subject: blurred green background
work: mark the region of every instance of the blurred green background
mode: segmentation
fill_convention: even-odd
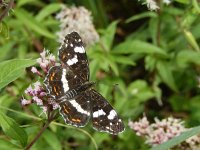
[[[40,116],[41,110],[38,106],[34,105],[22,108],[20,100],[26,88],[38,79],[31,72],[29,67],[24,71],[23,66],[17,75],[7,77],[9,65],[5,65],[7,60],[14,59],[36,59],[44,48],[50,50],[51,53],[57,54],[57,50],[60,45],[57,41],[57,37],[56,33],[60,31],[60,22],[55,17],[61,10],[61,4],[70,8],[72,6],[83,6],[89,10],[93,19],[94,26],[100,37],[98,42],[92,45],[88,45],[86,49],[90,64],[91,80],[97,82],[96,89],[111,103],[123,120],[126,126],[126,130],[117,136],[113,136],[106,133],[101,133],[94,130],[90,124],[81,129],[63,126],[64,123],[61,117],[56,121],[62,124],[51,124],[50,126],[32,148],[34,150],[62,150],[75,149],[79,150],[90,149],[95,149],[95,145],[100,149],[108,150],[115,149],[145,150],[150,148],[145,144],[143,139],[137,136],[128,126],[128,120],[136,120],[144,114],[152,121],[154,117],[163,118],[170,116],[183,119],[186,123],[186,127],[192,127],[200,124],[200,92],[199,88],[200,56],[200,50],[199,46],[200,38],[200,3],[196,0],[175,0],[167,5],[161,0],[157,1],[159,8],[157,11],[149,11],[144,1],[128,0],[109,1],[103,0],[61,0],[57,1],[51,0],[16,0],[9,11],[9,15],[2,18],[0,24],[0,67],[1,71],[0,76],[0,108],[2,115],[0,119],[2,130],[0,130],[0,149],[23,149],[23,140],[26,146],[26,138],[20,137],[13,139],[14,131],[7,133],[10,124],[16,122],[24,129],[22,134],[28,134],[28,144],[38,132],[42,125],[44,117]],[[7,7],[10,1],[0,2],[0,13],[2,14]],[[24,67],[29,66],[35,63],[28,62]]]

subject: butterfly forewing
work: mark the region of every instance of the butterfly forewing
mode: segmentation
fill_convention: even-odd
[[[81,38],[78,33],[74,32],[72,32],[66,36],[64,42],[59,50],[58,56],[62,64],[70,69],[77,78],[80,78],[80,83],[82,83],[83,85],[84,82],[89,80],[89,71],[88,62],[85,50],[83,46],[83,43]]]

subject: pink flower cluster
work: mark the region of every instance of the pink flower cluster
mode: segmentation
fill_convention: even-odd
[[[136,135],[144,137],[146,139],[146,143],[152,146],[155,146],[167,141],[171,139],[176,136],[180,135],[183,132],[188,130],[189,129],[184,127],[184,122],[180,119],[178,119],[171,117],[161,120],[155,118],[155,123],[150,124],[150,122],[148,121],[146,116],[143,116],[140,120],[135,122],[129,121],[129,127],[135,131],[136,133]],[[193,150],[194,146],[196,149],[196,145],[200,146],[200,136],[197,135],[190,138],[185,141],[186,144],[177,146],[182,149],[183,145],[184,145],[184,149],[188,149],[188,148],[192,150]],[[186,145],[187,145],[187,148],[185,146]],[[200,150],[200,147],[198,147],[199,148]]]
[[[41,58],[38,58],[37,61],[39,64],[44,73],[46,74],[51,67],[51,66],[55,66],[56,60],[55,62],[55,57],[54,55],[49,53],[49,51],[45,51],[45,50],[41,53],[40,54]],[[36,68],[34,66],[32,69],[33,73],[37,73],[39,76],[40,74],[40,73],[38,74],[38,72]]]
[[[177,119],[170,117],[166,119],[160,120],[156,118],[155,119],[155,123],[150,124],[145,115],[144,117],[137,122],[135,122],[129,121],[129,127],[135,131],[137,136],[142,136],[146,138],[146,143],[148,143],[150,145],[155,146],[162,143],[167,141],[176,136],[177,136],[184,131],[186,131],[185,127],[183,126],[183,122],[179,119]]]
[[[53,110],[58,108],[59,107],[57,103],[51,98],[47,96],[47,94],[46,90],[41,82],[37,81],[38,82],[33,83],[33,85],[31,85],[25,90],[25,94],[31,98],[29,99],[22,98],[21,101],[22,106],[28,105],[34,103],[41,107],[46,114],[47,111],[49,106],[51,106]],[[51,67],[56,65],[55,55],[49,54],[49,52],[44,50],[40,55],[41,57],[37,59],[37,63],[39,64],[42,71],[38,71],[38,70],[36,67],[32,67],[31,71],[35,74],[41,78],[41,80],[44,80],[44,78],[48,72],[48,71]]]

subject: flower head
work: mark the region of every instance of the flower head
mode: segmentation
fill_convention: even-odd
[[[27,100],[23,98],[21,100],[21,105],[23,106],[31,104],[31,100]]]
[[[150,124],[145,115],[143,118],[138,121],[134,122],[130,121],[129,122],[128,126],[136,132],[136,135],[144,137],[146,139],[146,143],[152,146],[155,146],[162,143],[167,141],[179,135],[183,132],[187,131],[189,129],[184,127],[184,122],[180,119],[178,119],[171,117],[164,119],[160,120],[156,118],[154,119],[155,121],[154,123]],[[195,150],[200,148],[200,135],[196,135],[188,139],[181,145],[177,145],[177,149],[188,149]],[[186,144],[187,146],[187,147],[185,146]]]
[[[36,82],[30,85],[29,86],[25,91],[25,94],[32,98],[29,100],[27,100],[23,98],[21,99],[21,103],[24,107],[24,105],[28,105],[34,103],[42,108],[43,112],[45,112],[45,114],[48,110],[48,107],[50,107],[54,109],[57,109],[59,106],[55,101],[47,96],[48,95],[46,89],[41,81],[37,81]],[[39,80],[41,77],[43,81],[44,76],[49,72],[47,71],[53,66],[55,66],[56,62],[55,57],[53,54],[49,54],[49,52],[45,50],[40,54],[41,57],[37,59],[37,63],[39,64],[42,71],[40,73],[36,67],[32,67],[31,70],[33,73],[39,76]],[[52,101],[51,103],[48,101]]]
[[[149,127],[148,129],[149,125],[149,122],[146,117],[145,115],[144,117],[137,122],[135,122],[129,121],[128,126],[129,124],[129,127],[136,131],[136,135],[141,136],[143,136],[149,134]]]
[[[169,5],[171,2],[171,0],[163,0],[163,2],[164,4]]]
[[[147,1],[143,4],[146,4],[149,10],[154,11],[160,9],[156,2],[153,0],[145,0]]]
[[[59,42],[62,43],[64,40],[65,36],[73,31],[75,31],[79,33],[83,39],[83,41],[86,45],[87,46],[92,44],[98,41],[99,40],[99,36],[95,29],[93,24],[92,21],[91,13],[85,8],[83,7],[77,7],[73,6],[71,7],[67,7],[63,5],[63,7],[60,13],[58,13],[56,17],[60,22],[60,32],[57,33],[57,34],[59,38]]]

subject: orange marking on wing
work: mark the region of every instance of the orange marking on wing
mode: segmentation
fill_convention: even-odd
[[[62,59],[65,59],[66,55],[64,55],[63,54]]]
[[[81,121],[81,120],[77,118],[78,119],[72,118],[72,121],[80,123]]]
[[[63,107],[66,113],[70,113],[69,112],[66,107],[65,104]]]
[[[53,89],[57,96],[58,94],[59,96],[59,92],[58,92],[56,87],[54,85]]]
[[[54,71],[50,77],[50,81],[52,81],[55,75],[55,73]]]

